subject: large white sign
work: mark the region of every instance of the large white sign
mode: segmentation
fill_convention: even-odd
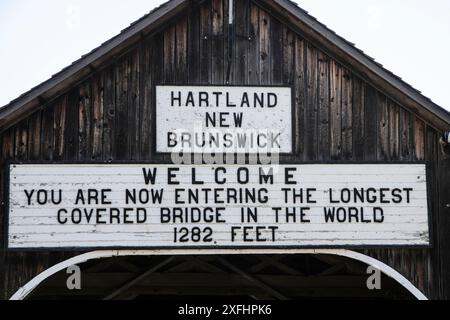
[[[179,152],[192,153],[209,153],[213,152],[230,153],[291,153],[293,144],[292,133],[292,88],[272,87],[243,87],[191,86],[156,86],[156,151],[163,153]]]
[[[429,246],[428,214],[425,165],[283,165],[274,167],[141,165],[50,165],[10,165],[8,248],[171,248],[175,247],[186,248],[201,247],[216,248],[275,247],[402,246]]]

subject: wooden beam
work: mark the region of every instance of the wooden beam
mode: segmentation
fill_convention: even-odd
[[[292,275],[304,275],[303,273],[279,261],[281,257],[277,257],[277,259],[267,256],[259,256],[260,259],[279,269],[281,271],[287,274]]]
[[[203,270],[208,271],[212,273],[226,273],[226,271],[216,266],[211,263],[204,261],[202,258],[198,257],[194,257],[192,258],[196,265],[203,269]]]
[[[254,284],[262,289],[266,291],[276,298],[282,300],[287,300],[289,299],[279,292],[260,280],[242,270],[225,259],[221,257],[217,257],[218,260],[224,265],[250,282]]]
[[[270,265],[269,261],[265,260],[251,267],[249,270],[252,273],[256,273],[262,270],[268,266]],[[271,258],[275,261],[281,259],[281,256],[276,256],[273,258]],[[262,256],[258,256],[259,259]]]
[[[104,259],[100,261],[100,262],[85,269],[83,269],[83,273],[91,273],[100,272],[106,269],[114,264],[113,260],[115,260],[111,258],[109,259]]]
[[[319,276],[323,276],[334,275],[343,270],[346,268],[346,265],[343,263],[339,264],[337,264],[323,271],[318,274]]]
[[[113,299],[134,285],[138,283],[145,278],[171,262],[176,258],[172,256],[172,257],[169,258],[163,261],[150,269],[119,288],[104,298],[103,300],[111,300]]]
[[[189,260],[186,260],[182,262],[171,268],[166,271],[168,273],[176,273],[185,272],[191,269],[193,265],[193,262]]]

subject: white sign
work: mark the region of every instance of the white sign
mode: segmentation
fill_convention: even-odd
[[[429,246],[428,214],[425,165],[285,165],[273,167],[141,165],[11,165],[10,170],[8,248],[192,248],[295,247],[393,246]]]
[[[254,87],[168,86],[156,86],[156,142],[157,152],[166,153],[176,152],[193,153],[210,153],[214,152],[229,153],[291,153],[293,144],[292,135],[292,88],[272,87]]]

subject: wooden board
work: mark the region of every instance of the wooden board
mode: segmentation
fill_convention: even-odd
[[[9,217],[9,248],[54,248],[179,247],[183,248],[204,247],[220,248],[233,247],[288,247],[391,246],[429,246],[428,213],[425,165],[389,164],[332,165],[322,164],[313,165],[251,166],[191,166],[122,164],[106,165],[48,165],[27,164],[10,166]]]
[[[166,153],[176,152],[193,153],[215,152],[230,153],[256,153],[260,152],[285,153],[292,152],[293,141],[292,108],[292,89],[287,87],[260,87],[180,86],[156,86],[156,128],[157,152]]]

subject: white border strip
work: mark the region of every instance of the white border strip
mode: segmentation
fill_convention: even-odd
[[[183,250],[115,250],[95,251],[80,255],[64,261],[46,270],[34,278],[16,292],[9,300],[23,300],[46,279],[59,272],[71,266],[80,264],[91,260],[114,257],[127,256],[162,256],[201,255],[217,255],[218,251],[213,249],[200,250]],[[419,300],[428,300],[426,296],[401,274],[391,267],[369,256],[356,252],[348,250],[316,249],[306,249],[302,250],[290,249],[283,250],[269,249],[265,250],[247,249],[231,249],[220,251],[220,255],[240,255],[267,254],[271,255],[284,254],[316,254],[335,255],[350,258],[372,266],[398,282]]]

